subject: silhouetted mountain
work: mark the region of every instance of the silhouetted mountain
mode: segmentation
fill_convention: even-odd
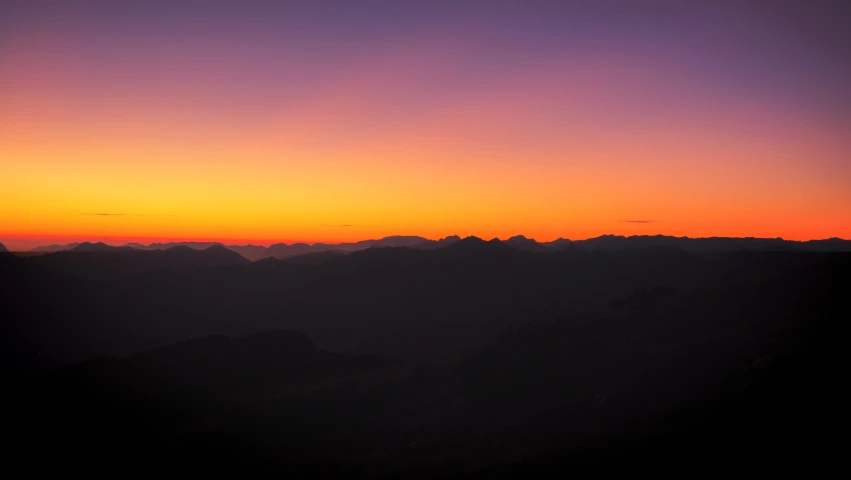
[[[216,265],[211,266],[230,265],[245,265],[249,263],[247,260],[236,252],[222,245],[214,245],[202,250],[202,251],[207,258],[211,259],[215,259]]]
[[[167,243],[153,243],[146,246],[143,246],[139,249],[152,250],[165,250],[177,247],[186,247],[197,250],[205,250],[211,247],[222,245],[221,243],[217,242],[169,242]],[[133,245],[139,245],[138,243]]]
[[[179,453],[175,442],[188,441],[186,453],[197,454],[193,441],[208,438],[216,443],[217,428],[227,435],[250,417],[261,419],[270,405],[262,406],[268,400],[279,405],[291,420],[273,422],[274,428],[288,423],[288,433],[281,438],[285,445],[303,441],[305,447],[320,439],[314,436],[326,428],[315,429],[324,422],[316,414],[323,413],[326,426],[362,407],[339,405],[338,413],[328,412],[324,392],[357,388],[370,381],[370,375],[390,373],[399,368],[394,361],[374,356],[345,356],[317,350],[306,336],[298,332],[268,331],[241,338],[213,337],[196,338],[123,359],[103,358],[73,366],[36,379],[26,397],[26,412],[42,412],[28,421],[33,428],[43,428],[51,433],[42,439],[41,449],[60,455],[94,448],[112,461],[134,457],[141,446],[151,454],[149,465],[158,464]],[[224,449],[222,459],[239,457],[241,451]],[[281,456],[297,460],[298,452],[280,452]],[[263,433],[258,430],[248,435],[261,442]],[[208,453],[218,456],[218,448],[211,444]],[[311,457],[325,455],[317,451]],[[249,413],[256,408],[259,415]]]
[[[677,249],[695,253],[720,254],[743,250],[760,251],[790,251],[845,252],[851,251],[851,241],[836,238],[803,242],[778,239],[752,238],[695,238],[663,236],[635,236],[629,237],[610,235],[575,241],[560,238],[551,242],[539,242],[519,235],[502,242],[517,249],[545,253],[549,253],[572,248],[590,251],[612,251],[658,247]],[[318,243],[274,244],[269,247],[250,245],[226,245],[230,249],[252,261],[272,257],[281,259],[301,255],[331,251],[349,253],[375,247],[407,247],[421,249],[435,249],[445,247],[461,240],[459,236],[451,236],[435,241],[416,236],[391,236],[376,240],[365,240],[352,243],[330,244]],[[222,244],[215,242],[174,242],[170,243],[154,243],[146,246],[139,243],[129,243],[124,246],[142,250],[163,250],[180,245],[199,250]],[[73,243],[66,245],[54,245],[34,248],[33,252],[49,252],[75,249],[79,244]]]
[[[130,247],[123,246],[121,247],[111,246],[101,242],[96,243],[84,242],[72,248],[68,251],[78,253],[109,253],[128,252],[134,250]]]
[[[3,271],[20,313],[19,336],[28,337],[25,357],[48,365],[100,353],[125,354],[194,335],[218,334],[239,335],[266,328],[287,328],[305,331],[323,347],[339,351],[374,353],[409,359],[436,359],[459,354],[483,343],[520,314],[528,320],[544,319],[606,305],[610,300],[648,284],[680,284],[701,261],[662,254],[647,256],[639,253],[608,257],[534,254],[517,250],[501,243],[467,239],[442,249],[377,248],[364,250],[340,257],[298,259],[282,268],[243,268],[248,262],[232,252],[232,256],[212,256],[186,247],[168,250],[97,253],[60,252],[21,260],[20,269],[40,268],[44,275],[23,282]],[[32,303],[51,308],[48,313],[30,309]],[[53,292],[49,303],[43,302],[45,292]],[[120,324],[112,321],[117,314],[125,318]],[[77,278],[96,281],[76,283]]]
[[[283,258],[317,252],[325,251],[327,247],[321,244],[314,246],[304,243],[298,243],[290,245],[281,243],[277,244],[274,244],[269,247],[265,255],[266,257]]]
[[[255,268],[274,268],[298,265],[313,266],[323,264],[327,262],[339,259],[346,254],[342,252],[329,250],[324,252],[309,253],[301,255],[281,258],[268,257],[254,262],[252,266]]]
[[[216,245],[223,245],[218,242],[182,242],[152,243],[147,245],[137,242],[123,244],[121,247],[127,247],[138,250],[165,250],[170,248],[183,246],[198,250],[203,250]],[[31,250],[35,252],[53,252],[58,251],[71,250],[80,245],[80,243],[71,243],[64,245],[58,245],[54,244],[49,246],[41,246]],[[110,246],[101,242],[96,244],[85,242],[86,245]]]
[[[728,238],[722,237],[700,238],[676,237],[660,235],[652,236],[632,236],[628,237],[612,235],[605,235],[600,237],[584,240],[573,241],[572,245],[579,249],[592,250],[620,250],[630,248],[637,248],[660,247],[673,248],[696,253],[726,253],[740,250],[763,251],[851,251],[851,241],[838,239],[809,241],[803,242],[786,240],[779,238]]]
[[[49,313],[38,314],[53,327],[30,330],[25,321],[19,333],[29,336],[34,344],[64,342],[90,354],[126,354],[193,335],[221,334],[241,335],[268,328],[286,328],[304,331],[322,347],[337,351],[376,353],[409,360],[428,361],[456,356],[482,345],[507,326],[518,321],[538,321],[608,308],[611,301],[645,288],[674,286],[681,291],[728,283],[754,282],[758,278],[828,260],[825,254],[781,252],[744,252],[708,258],[674,249],[656,248],[604,252],[558,251],[548,254],[518,250],[498,241],[486,241],[471,237],[440,249],[382,248],[368,249],[342,256],[334,253],[298,258],[282,263],[261,262],[270,268],[246,268],[249,262],[221,246],[207,252],[184,248],[161,251],[134,251],[114,253],[61,252],[21,260],[20,268],[41,267],[44,276],[24,283],[6,274],[23,319],[37,314],[27,310],[26,304],[44,304],[44,292],[52,292]],[[44,363],[81,359],[52,348],[38,350]],[[80,278],[98,281],[92,284],[64,285]],[[112,320],[117,313],[130,318],[116,325]],[[68,331],[68,335],[47,341],[58,331]]]
[[[250,261],[255,261],[268,257],[267,251],[267,247],[251,245],[227,245],[228,248],[238,253]]]
[[[40,246],[31,250],[37,252],[53,252],[73,249],[79,245],[78,241],[73,243],[71,243],[64,245],[60,245],[54,244],[47,246]]]
[[[427,240],[423,242],[412,247],[413,248],[417,248],[423,250],[434,250],[432,249],[447,247],[452,244],[456,242],[461,241],[461,237],[457,235],[450,235],[450,236],[441,238],[440,240]]]
[[[522,250],[541,252],[547,252],[551,250],[547,246],[539,243],[533,239],[529,239],[522,235],[518,235],[508,239],[504,243],[514,248]]]
[[[187,246],[179,246],[164,250],[136,250],[129,247],[114,247],[103,244],[95,244],[83,243],[71,250],[52,253],[34,257],[33,261],[58,272],[84,278],[99,279],[119,275],[134,274],[158,270],[187,271],[205,268],[246,265],[251,263],[239,254],[221,246],[213,246],[205,250],[196,250]]]
[[[423,237],[409,236],[391,236],[376,240],[365,240],[353,243],[328,244],[318,243],[312,245],[304,243],[298,243],[290,245],[282,244],[275,244],[270,246],[263,255],[264,257],[272,257],[280,259],[312,253],[318,253],[330,251],[345,252],[353,252],[376,247],[413,247],[421,245],[429,241]],[[254,255],[261,255],[259,252]]]
[[[847,252],[851,251],[851,241],[838,238],[829,238],[831,239],[817,240],[813,240],[802,242],[803,245],[807,250],[821,252]]]
[[[452,236],[448,236],[440,239],[436,242],[435,247],[441,248],[452,244],[457,242],[461,240],[461,236],[454,235]]]
[[[379,246],[386,247],[417,247],[430,240],[423,237],[415,236],[387,236],[376,241],[370,246],[373,247]]]
[[[731,261],[756,274],[739,283],[717,278],[685,288],[636,289],[594,313],[530,322],[520,316],[477,349],[449,364],[421,368],[377,356],[335,354],[316,347],[306,335],[291,331],[267,331],[234,338],[214,336],[187,339],[124,358],[101,357],[42,374],[13,376],[8,382],[11,417],[6,432],[19,440],[10,448],[13,455],[38,441],[39,451],[64,464],[92,450],[118,463],[156,470],[177,464],[200,471],[275,471],[297,476],[357,476],[411,478],[419,475],[465,477],[540,476],[555,469],[577,473],[610,473],[625,461],[632,469],[681,474],[682,462],[719,473],[738,468],[785,471],[793,461],[809,469],[835,442],[829,428],[845,407],[840,392],[844,371],[842,335],[851,307],[844,294],[851,288],[851,256],[841,254],[741,252],[720,260],[702,261],[699,276]],[[459,259],[446,251],[484,253],[495,263],[557,261],[561,256],[582,270],[586,261],[596,269],[632,262],[621,274],[657,263],[669,270],[692,255],[658,248],[643,251],[654,260],[645,264],[630,252],[600,253],[567,252],[544,255],[512,249],[502,243],[466,238],[453,248],[434,251],[397,248],[368,249],[324,264],[350,284],[352,271],[371,279],[363,268],[368,265],[429,275],[428,265],[453,266]],[[1,265],[24,283],[48,274],[28,260],[9,256]],[[364,318],[352,327],[399,340],[404,331],[379,329]],[[422,342],[430,339],[410,319],[400,319]],[[488,315],[468,308],[464,314],[484,323]],[[294,286],[266,276],[282,292]],[[298,279],[318,289],[316,274],[304,277]],[[242,304],[243,319],[253,316],[250,304]],[[408,296],[411,313],[422,306]],[[237,285],[251,269],[240,270]],[[500,294],[499,282],[486,287]],[[490,278],[498,268],[476,278]],[[408,283],[397,275],[390,281]],[[440,318],[429,325],[439,329]]]
[[[8,251],[5,246],[1,243],[0,244],[0,253],[4,252],[8,252]]]
[[[515,250],[507,244],[496,239],[486,241],[480,238],[474,236],[470,236],[449,245],[443,249],[455,255],[462,254],[482,255],[491,254],[511,254]]]
[[[280,264],[287,265],[320,265],[330,261],[336,260],[346,255],[340,251],[330,250],[323,252],[311,253],[299,256],[289,257],[280,260]]]
[[[832,444],[821,426],[831,425],[841,410],[843,320],[851,314],[845,292],[851,290],[850,254],[748,248],[714,254],[702,245],[694,251],[668,247],[666,237],[615,237],[598,240],[599,248],[538,244],[522,237],[506,242],[469,237],[439,249],[426,246],[369,248],[345,254],[328,250],[252,263],[222,245],[145,250],[87,245],[91,251],[65,251],[30,257],[0,255],[0,350],[12,416],[6,428],[21,450],[38,442],[40,453],[66,466],[97,451],[104,458],[158,471],[171,463],[203,470],[269,468],[295,476],[439,476],[540,476],[549,470],[599,474],[610,464],[667,471],[673,457],[708,470],[748,466],[766,470],[778,456],[807,463]]]
[[[570,240],[562,238],[559,238],[551,242],[546,242],[541,244],[553,250],[562,250],[566,249],[573,248],[573,242]]]

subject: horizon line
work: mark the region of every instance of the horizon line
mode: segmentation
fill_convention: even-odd
[[[712,236],[682,236],[662,234],[644,234],[626,235],[607,233],[583,238],[572,238],[558,237],[551,240],[540,240],[520,234],[510,236],[505,238],[470,235],[463,236],[454,234],[435,238],[431,238],[419,235],[389,235],[350,241],[313,241],[283,240],[215,239],[176,237],[101,237],[85,235],[58,236],[50,235],[3,235],[0,239],[0,244],[7,238],[26,239],[30,240],[45,239],[64,240],[64,243],[50,243],[40,244],[28,249],[8,249],[12,251],[23,252],[32,251],[37,248],[56,245],[67,245],[71,243],[102,243],[113,246],[123,246],[134,243],[140,244],[147,247],[153,244],[184,243],[212,243],[227,246],[253,246],[267,248],[272,245],[279,244],[291,245],[300,244],[315,245],[319,244],[332,245],[353,244],[366,241],[377,241],[392,237],[419,237],[429,241],[437,241],[444,238],[457,237],[464,239],[473,237],[488,241],[496,239],[503,242],[519,236],[541,243],[547,243],[559,240],[578,241],[585,241],[605,237],[620,237],[624,238],[641,237],[665,237],[694,240],[707,239],[740,239],[777,240],[802,243],[814,241],[837,240],[848,241],[848,239],[836,236],[822,238],[798,239],[789,239],[781,237],[731,236],[716,235]]]

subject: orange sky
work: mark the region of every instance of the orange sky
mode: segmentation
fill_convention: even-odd
[[[595,49],[540,48],[530,40],[502,49],[491,48],[506,32],[422,28],[394,34],[393,40],[352,46],[345,42],[316,45],[312,37],[297,38],[306,48],[282,48],[293,40],[214,35],[202,29],[153,36],[145,28],[107,42],[116,32],[100,24],[49,22],[36,16],[5,31],[0,39],[0,241],[12,248],[26,248],[59,240],[189,239],[265,243],[281,241],[342,242],[399,234],[437,238],[452,234],[505,238],[519,233],[540,240],[588,238],[606,233],[778,237],[792,239],[851,237],[851,123],[845,109],[823,93],[837,78],[811,76],[806,83],[784,82],[771,65],[759,68],[767,83],[747,86],[735,64],[697,58],[664,45],[609,42]],[[836,90],[837,99],[847,100],[847,90]]]

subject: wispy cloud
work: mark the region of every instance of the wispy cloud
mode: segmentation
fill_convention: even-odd
[[[644,224],[648,224],[656,222],[653,220],[644,220],[638,219],[636,220],[622,220],[619,222],[624,223],[629,223]]]

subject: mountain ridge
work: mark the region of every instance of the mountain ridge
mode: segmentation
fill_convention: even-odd
[[[723,253],[740,250],[763,251],[807,251],[830,252],[851,251],[851,240],[835,237],[802,241],[762,237],[698,237],[659,235],[638,235],[628,236],[608,234],[581,240],[573,240],[562,238],[542,242],[519,234],[504,240],[495,238],[491,240],[507,245],[516,249],[546,253],[571,248],[589,251],[613,251],[636,248],[659,247],[673,248],[696,253]],[[255,261],[271,257],[281,259],[315,253],[330,252],[349,253],[370,248],[395,248],[402,247],[420,249],[442,248],[461,241],[461,237],[456,235],[444,237],[436,240],[418,236],[393,235],[382,238],[340,243],[276,243],[265,247],[261,245],[239,245],[216,242],[178,242],[142,244],[133,242],[118,246],[107,245],[103,242],[92,243],[88,242],[35,247],[31,252],[50,253],[61,251],[123,251],[127,249],[146,250],[165,250],[176,247],[185,247],[197,250],[219,247],[233,251],[251,261]]]

